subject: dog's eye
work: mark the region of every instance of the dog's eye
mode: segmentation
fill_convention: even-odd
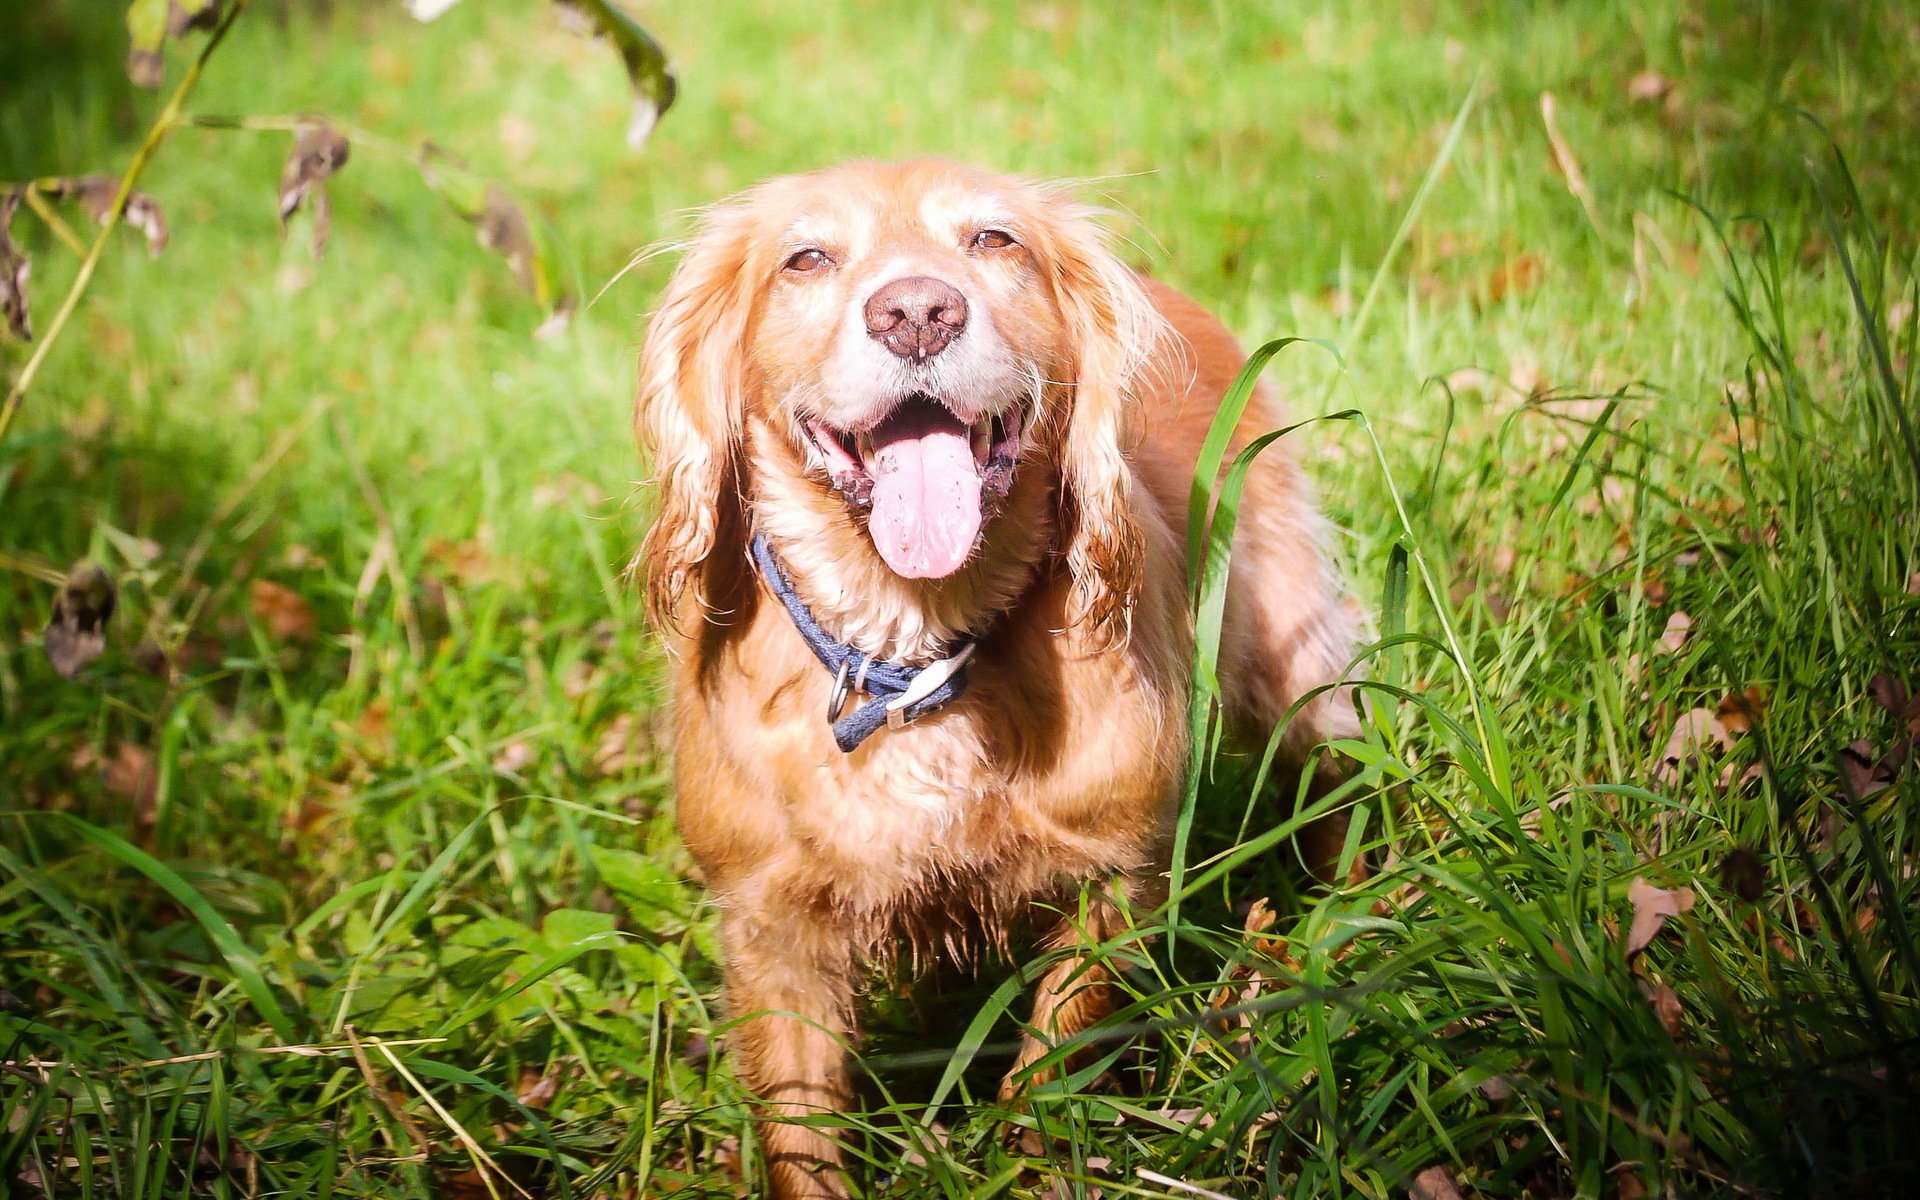
[[[1015,239],[1007,231],[990,228],[981,230],[973,235],[970,244],[973,248],[983,250],[998,250],[1016,245]]]
[[[784,263],[783,270],[798,273],[809,273],[817,271],[829,264],[830,260],[825,252],[816,248],[808,248],[794,254]]]

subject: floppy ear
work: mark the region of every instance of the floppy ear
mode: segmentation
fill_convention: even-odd
[[[1062,524],[1067,536],[1066,559],[1074,585],[1075,619],[1089,621],[1100,635],[1114,642],[1126,640],[1143,557],[1142,535],[1131,513],[1132,474],[1123,452],[1135,414],[1133,383],[1168,330],[1134,274],[1110,251],[1107,234],[1095,220],[1096,209],[1057,200],[1051,206],[1043,255],[1071,349],[1071,388],[1064,410],[1055,414],[1062,479]]]
[[[678,627],[686,603],[703,613],[709,605],[709,578],[720,541],[744,527],[739,465],[746,388],[746,341],[754,291],[747,265],[753,225],[747,208],[737,204],[709,211],[702,220],[649,325],[641,356],[635,422],[639,442],[650,452],[657,495],[655,515],[634,565],[644,573],[648,611],[657,625]]]

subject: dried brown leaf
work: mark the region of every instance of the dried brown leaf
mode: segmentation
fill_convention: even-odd
[[[520,1103],[530,1108],[545,1109],[556,1096],[561,1082],[558,1071],[541,1072],[531,1069],[525,1069],[521,1072],[517,1094]]]
[[[1641,992],[1652,1006],[1663,1027],[1674,1040],[1679,1040],[1682,1034],[1684,1009],[1678,996],[1665,982],[1642,980],[1638,981]]]
[[[249,608],[266,627],[271,636],[282,641],[305,642],[314,636],[316,623],[312,609],[304,598],[292,589],[273,580],[257,579],[251,585],[249,591]]]
[[[56,671],[64,678],[71,679],[103,653],[106,641],[106,626],[117,604],[117,588],[113,580],[96,564],[83,560],[71,569],[53,602],[50,619],[43,635],[43,647]]]
[[[1436,1165],[1422,1170],[1413,1180],[1408,1190],[1409,1200],[1464,1200],[1455,1182],[1451,1171],[1446,1166]]]
[[[1646,948],[1660,931],[1668,918],[1690,911],[1695,904],[1695,893],[1686,887],[1669,890],[1656,887],[1638,875],[1630,882],[1628,897],[1633,913],[1625,947],[1625,956],[1630,959]]]
[[[1725,888],[1747,903],[1756,903],[1765,894],[1767,878],[1764,861],[1756,851],[1743,847],[1736,847],[1723,856],[1720,866],[1721,879]]]
[[[280,180],[278,199],[278,214],[283,233],[288,219],[306,203],[313,213],[312,252],[316,259],[323,253],[331,232],[331,206],[325,183],[347,163],[351,144],[340,131],[323,121],[307,121],[301,123]]]
[[[121,184],[111,176],[97,175],[57,178],[39,185],[48,196],[72,200],[80,205],[97,224],[104,225],[111,221]],[[170,234],[164,215],[158,203],[145,193],[133,190],[128,195],[121,219],[128,225],[142,232],[147,239],[150,255],[157,257],[167,244]]]
[[[1682,715],[1676,723],[1654,771],[1655,778],[1663,783],[1671,784],[1678,779],[1681,769],[1697,757],[1713,748],[1725,750],[1732,746],[1733,738],[1714,711],[1702,707],[1693,709]]]
[[[1721,700],[1716,710],[1716,716],[1723,728],[1734,735],[1747,733],[1763,716],[1765,711],[1765,694],[1759,687],[1751,686],[1740,692],[1730,693]]]

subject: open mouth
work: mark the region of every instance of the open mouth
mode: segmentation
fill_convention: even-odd
[[[1007,495],[1020,451],[1023,417],[1018,407],[966,424],[943,403],[919,392],[904,397],[888,414],[865,430],[838,430],[818,420],[806,422],[806,431],[832,482],[854,510],[867,512],[869,532],[884,561],[899,575],[910,578],[941,578],[956,572],[972,551],[987,515]]]

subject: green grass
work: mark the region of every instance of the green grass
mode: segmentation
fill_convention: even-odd
[[[1253,759],[1220,760],[1198,794],[1176,928],[1151,914],[1110,952],[1134,1001],[1098,1039],[1098,1063],[1035,1095],[1009,1148],[991,1091],[1024,1000],[1012,968],[874,992],[867,1109],[849,1127],[864,1193],[894,1196],[1400,1196],[1436,1166],[1471,1196],[1907,1194],[1918,1178],[1915,770],[1862,797],[1848,745],[1874,760],[1912,736],[1876,677],[1920,687],[1920,468],[1913,446],[1920,24],[1903,4],[1555,4],[1068,5],[646,4],[641,13],[679,62],[683,96],[642,156],[624,149],[625,81],[607,50],[563,31],[540,2],[466,4],[424,27],[387,2],[252,8],[188,105],[197,114],[326,113],[399,141],[430,137],[517,190],[549,224],[575,289],[590,298],[641,247],[682,230],[681,212],[767,175],[857,156],[937,152],[1045,176],[1078,176],[1130,215],[1134,261],[1198,296],[1250,340],[1305,336],[1267,369],[1298,417],[1359,409],[1286,435],[1322,487],[1356,597],[1378,616],[1352,808],[1377,877],[1331,895],[1302,894],[1284,835],[1290,780],[1255,785]],[[334,241],[319,263],[273,221],[284,135],[184,130],[164,144],[143,182],[175,225],[161,258],[120,237],[0,451],[0,1099],[0,1191],[96,1197],[513,1195],[475,1152],[535,1195],[739,1195],[755,1187],[750,1115],[724,1064],[713,914],[673,836],[659,652],[620,573],[645,517],[626,425],[635,348],[667,260],[628,273],[556,339],[533,339],[543,314],[403,161],[359,152],[333,185]],[[161,101],[125,84],[116,5],[69,2],[0,13],[0,180],[123,167]],[[91,556],[122,585],[107,655],[64,682],[39,647],[56,571]],[[1754,688],[1759,718],[1702,761],[1663,767],[1675,721]],[[1624,955],[1634,877],[1697,897],[1639,956]],[[23,210],[42,330],[77,261]],[[1545,91],[1591,191],[1591,211],[1556,168],[1540,106]],[[174,649],[171,681],[141,668],[147,634]],[[1675,91],[1636,101],[1628,81],[1651,68]],[[1279,915],[1262,937],[1241,930],[1258,898]],[[1671,653],[1659,641],[1679,611],[1692,631]],[[0,377],[28,353],[1,342]]]

